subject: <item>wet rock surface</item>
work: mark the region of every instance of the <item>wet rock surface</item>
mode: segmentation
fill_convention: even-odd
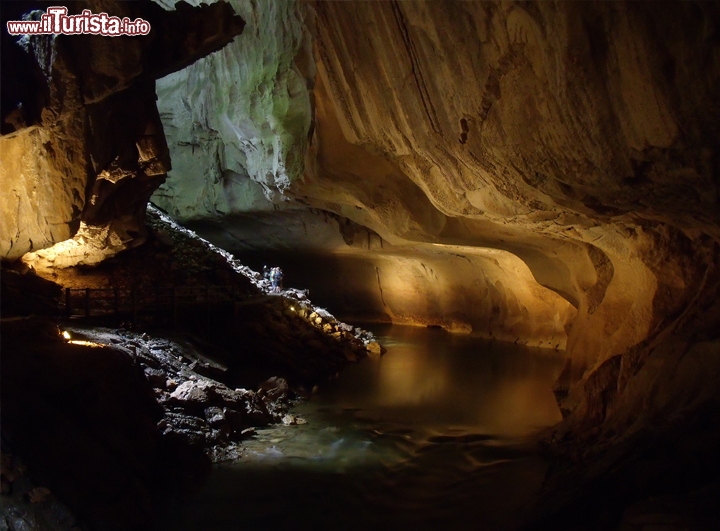
[[[31,477],[67,503],[80,520],[97,529],[151,529],[157,497],[185,495],[200,485],[211,463],[242,458],[242,441],[254,434],[255,428],[276,424],[291,426],[305,421],[290,411],[298,396],[285,378],[273,377],[259,382],[253,390],[234,386],[199,374],[195,368],[211,368],[229,383],[237,377],[221,363],[198,351],[190,340],[170,339],[130,331],[96,328],[63,327],[71,339],[62,337],[55,323],[31,318],[3,321],[2,394],[2,433],[28,462]],[[15,518],[23,506],[11,503],[7,518]],[[38,504],[46,498],[44,491],[34,490],[32,497]],[[326,367],[315,373],[312,382],[327,375]],[[327,342],[336,344],[338,340],[327,337]],[[310,378],[306,367],[301,375]]]
[[[151,528],[157,498],[187,494],[199,486],[212,463],[242,458],[242,441],[254,435],[255,428],[276,424],[292,427],[305,421],[290,411],[293,403],[316,383],[336,374],[343,365],[366,356],[375,347],[373,334],[338,321],[327,311],[312,305],[304,291],[292,289],[273,294],[259,276],[228,255],[167,220],[152,208],[149,217],[154,240],[96,269],[70,268],[55,272],[16,267],[3,276],[4,311],[3,317],[2,398],[2,432],[27,461],[31,476],[70,506],[78,519],[94,528],[126,530]],[[60,325],[70,338],[62,337],[54,321],[27,316],[42,311],[52,315],[52,307],[58,303],[58,284],[50,284],[42,275],[65,286],[97,287],[116,282],[233,282],[238,299],[234,311],[219,310],[210,315],[189,315],[182,332],[171,329],[134,330],[80,326],[76,321]],[[176,272],[168,276],[163,261],[138,263],[135,257],[155,254],[160,247],[183,266],[169,269]],[[35,297],[15,304],[28,289]]]
[[[163,416],[157,423],[161,435],[167,439],[181,441],[196,450],[203,452],[214,462],[221,458],[232,459],[235,452],[239,454],[241,450],[237,443],[252,435],[253,428],[284,422],[292,405],[299,398],[284,378],[272,377],[263,382],[254,390],[230,387],[220,381],[203,376],[194,369],[212,364],[228,380],[232,379],[226,367],[207,359],[189,340],[180,342],[121,330],[65,328],[74,339],[104,345],[127,352],[140,367],[164,412]]]
[[[0,528],[7,531],[81,531],[82,529],[72,511],[57,499],[50,490],[45,487],[38,487],[27,477],[26,468],[18,456],[9,453],[8,445],[3,442],[3,452],[0,456],[0,479],[2,483],[2,488],[0,494]]]

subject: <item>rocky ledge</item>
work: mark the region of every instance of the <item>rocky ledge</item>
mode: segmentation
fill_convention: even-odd
[[[289,411],[292,402],[298,398],[284,378],[273,377],[261,383],[256,390],[229,387],[220,381],[200,374],[205,373],[226,374],[227,368],[211,360],[195,349],[191,343],[170,340],[122,330],[69,328],[64,330],[71,338],[69,342],[99,348],[111,348],[124,353],[141,369],[157,400],[163,409],[163,414],[157,424],[162,436],[170,441],[177,441],[176,446],[187,446],[205,454],[213,462],[240,458],[243,450],[236,444],[254,432],[254,428],[274,423],[295,424],[299,421]]]
[[[316,339],[315,358],[295,360],[304,369],[299,373],[278,354],[272,361],[292,375],[289,381],[282,377],[265,378],[252,388],[238,387],[235,382],[261,378],[268,365],[244,372],[226,363],[228,352],[217,345],[202,342],[199,349],[190,335],[173,332],[148,334],[129,330],[58,325],[48,318],[3,319],[2,399],[3,411],[2,435],[27,463],[29,478],[67,504],[78,520],[98,529],[148,529],[159,499],[187,495],[198,487],[214,462],[238,459],[243,455],[242,440],[252,436],[255,428],[276,423],[290,425],[305,423],[291,411],[292,404],[303,397],[304,390],[358,354],[363,346],[343,349],[345,329],[335,338],[316,328],[311,329],[337,348],[330,352]],[[3,505],[15,515],[27,509],[3,496]],[[347,326],[325,322],[319,328]],[[282,343],[284,335],[275,331],[275,340]],[[261,313],[256,325],[270,314]],[[270,344],[259,337],[258,344]]]
[[[153,208],[148,214],[150,231],[149,243],[120,255],[99,267],[51,268],[5,268],[2,277],[3,296],[1,397],[3,443],[16,450],[25,463],[32,482],[56,495],[82,523],[91,528],[126,531],[152,528],[156,505],[169,497],[185,496],[200,485],[212,462],[242,458],[242,442],[258,427],[276,423],[291,425],[304,422],[290,411],[292,404],[323,380],[334,376],[344,365],[368,355],[380,355],[383,350],[371,333],[341,322],[325,310],[314,306],[302,290],[289,289],[271,294],[266,281],[232,257],[170,221]],[[147,329],[78,320],[65,321],[52,316],[62,309],[62,287],[192,286],[198,283],[233,286],[238,296],[232,312],[221,308],[206,319],[197,319],[191,311],[183,325],[173,328],[151,323]],[[42,297],[26,298],[25,293],[42,293]]]

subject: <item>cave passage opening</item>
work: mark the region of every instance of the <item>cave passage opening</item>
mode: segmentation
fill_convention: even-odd
[[[283,269],[285,286],[308,290],[312,300],[348,322],[363,323],[386,323],[439,327],[450,332],[551,349],[564,350],[567,342],[567,326],[577,314],[576,308],[561,295],[539,284],[524,261],[508,251],[477,246],[421,243],[393,246],[368,229],[358,228],[352,241],[342,234],[345,221],[327,213],[298,209],[273,212],[246,213],[217,220],[187,221],[186,225],[208,240],[225,249],[256,271],[277,265]]]

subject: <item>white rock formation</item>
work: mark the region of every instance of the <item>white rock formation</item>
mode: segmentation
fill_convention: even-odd
[[[312,116],[310,98],[315,73],[312,52],[312,19],[308,20],[311,12],[300,1],[237,1],[229,2],[247,24],[243,34],[224,49],[201,60],[190,67],[158,81],[159,108],[172,153],[173,168],[166,183],[155,193],[154,201],[178,218],[191,219],[272,208],[268,201],[281,202],[280,193],[303,176],[303,160],[307,145]]]

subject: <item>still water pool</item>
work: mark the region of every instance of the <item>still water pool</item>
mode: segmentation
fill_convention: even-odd
[[[202,489],[167,521],[171,530],[305,529],[326,530],[373,529],[508,529],[517,526],[519,515],[538,491],[548,466],[533,450],[533,434],[561,419],[551,388],[562,366],[562,353],[448,334],[441,330],[394,326],[374,327],[373,331],[388,351],[381,359],[367,359],[346,368],[336,379],[321,386],[311,400],[298,406],[295,411],[307,424],[259,430],[256,437],[246,443],[246,455],[239,462],[217,466]]]

